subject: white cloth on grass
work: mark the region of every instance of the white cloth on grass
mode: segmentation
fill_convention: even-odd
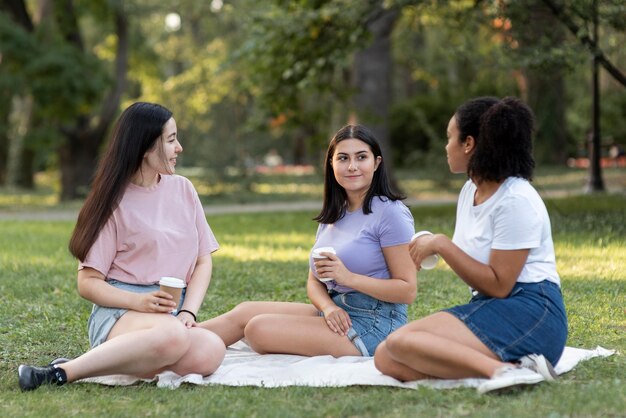
[[[204,377],[198,374],[192,374],[181,376],[169,371],[161,373],[151,380],[141,379],[127,375],[114,375],[83,379],[79,382],[88,382],[114,386],[156,381],[157,387],[175,389],[184,383],[202,385],[250,386],[267,387],[303,386],[320,387],[340,387],[356,385],[373,386],[392,386],[406,388],[415,388],[422,386],[441,389],[463,387],[476,387],[486,379],[478,378],[443,380],[435,379],[406,382],[402,382],[381,373],[375,368],[373,357],[348,356],[337,358],[328,355],[324,356],[307,357],[295,355],[280,355],[276,354],[260,355],[251,350],[244,342],[240,341],[228,348],[224,361],[214,374]],[[616,350],[609,350],[599,346],[592,350],[567,347],[555,368],[558,374],[569,372],[580,362],[596,357],[607,357],[614,354]]]

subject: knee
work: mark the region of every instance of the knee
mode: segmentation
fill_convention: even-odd
[[[215,372],[221,364],[225,356],[226,348],[221,338],[214,333],[203,329],[196,338],[192,347],[191,360],[193,371],[191,372],[207,376]]]
[[[242,328],[246,326],[249,320],[256,315],[259,311],[258,302],[248,301],[238,304],[231,312],[230,319],[238,323]]]
[[[190,347],[191,343],[188,331],[182,323],[174,318],[167,321],[161,326],[155,327],[153,331],[154,339],[152,346],[153,353],[155,357],[163,360],[167,363],[172,363],[178,361]]]
[[[390,334],[385,341],[385,345],[384,350],[386,355],[393,355],[393,353],[396,353],[402,349],[404,345],[404,334],[400,329]]]
[[[249,346],[256,352],[260,354],[266,354],[268,353],[266,344],[267,336],[270,331],[270,324],[265,315],[258,315],[249,320],[244,329],[244,336]]]
[[[390,373],[389,367],[391,359],[389,358],[389,354],[386,345],[386,341],[381,342],[376,349],[374,356],[374,364],[377,370],[386,375],[389,375]]]

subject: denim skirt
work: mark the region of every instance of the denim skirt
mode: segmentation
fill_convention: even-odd
[[[555,283],[545,280],[538,283],[516,283],[508,297],[504,298],[497,298],[476,294],[469,303],[444,310],[452,314],[462,321],[477,337],[503,361],[510,362],[532,353],[542,354],[555,366],[563,352],[568,334],[568,327],[566,314],[560,287]]]
[[[329,294],[336,305],[348,313],[352,323],[347,335],[363,356],[373,356],[377,347],[389,334],[407,323],[407,305],[385,302],[359,292],[353,292],[341,293],[331,290]]]
[[[91,349],[105,342],[111,330],[115,324],[129,309],[106,307],[94,304],[88,322],[88,333]],[[107,283],[117,288],[128,291],[138,293],[147,293],[159,290],[159,284],[147,285],[130,284],[112,279],[106,279]],[[180,302],[178,306],[182,306],[185,295],[185,289],[183,289]],[[174,316],[177,312],[172,313]]]

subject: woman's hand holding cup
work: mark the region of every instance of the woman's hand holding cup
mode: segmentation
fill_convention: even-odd
[[[409,245],[409,249],[411,257],[419,270],[421,268],[426,270],[433,269],[438,262],[439,256],[428,249],[428,244],[434,236],[430,231],[420,231],[414,234]]]

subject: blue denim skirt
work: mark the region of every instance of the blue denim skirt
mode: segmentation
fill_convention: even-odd
[[[105,342],[111,330],[115,324],[129,309],[106,307],[94,304],[88,322],[88,333],[91,349]],[[147,293],[159,290],[159,284],[147,285],[130,284],[112,279],[106,279],[107,283],[117,288],[128,291],[138,293]],[[180,302],[178,306],[182,306],[184,300],[186,288],[182,292]],[[171,314],[175,315],[176,311]]]
[[[444,310],[452,314],[462,321],[475,335],[503,361],[510,362],[532,353],[542,354],[555,366],[563,352],[568,334],[568,324],[560,287],[554,283],[546,280],[538,283],[516,283],[508,297],[504,298],[494,298],[479,294],[473,296],[469,303]]]
[[[332,290],[328,292],[336,305],[348,313],[353,324],[346,335],[359,350],[363,356],[373,356],[377,347],[389,334],[407,323],[407,305],[385,302],[359,292],[340,293]]]

